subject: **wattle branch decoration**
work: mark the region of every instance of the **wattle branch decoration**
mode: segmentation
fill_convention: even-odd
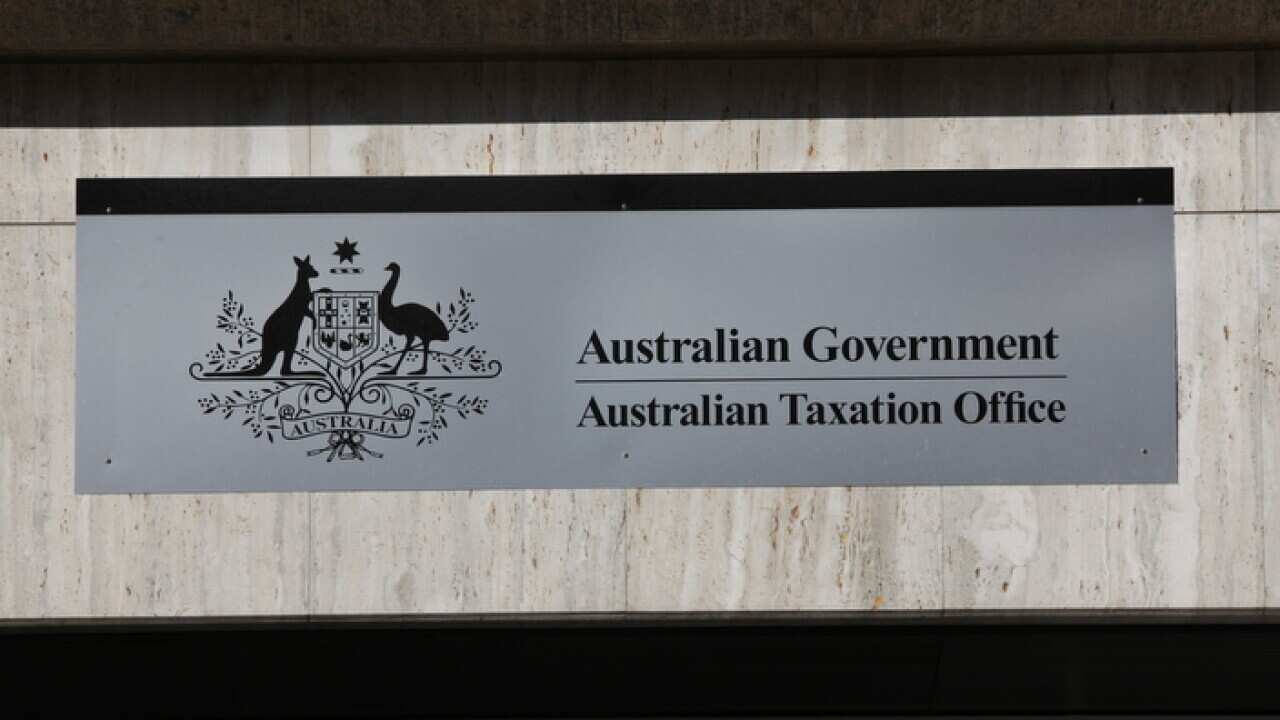
[[[254,437],[273,443],[277,436],[296,439],[285,434],[285,424],[328,415],[359,412],[363,418],[380,417],[390,422],[413,421],[418,446],[435,443],[449,423],[449,414],[460,420],[486,412],[488,400],[472,394],[455,395],[423,380],[389,375],[393,359],[402,351],[390,337],[380,346],[381,354],[344,370],[314,351],[310,332],[294,351],[296,375],[269,377],[238,374],[257,365],[261,356],[262,332],[231,290],[223,300],[214,326],[230,338],[216,344],[188,369],[192,378],[201,381],[263,382],[267,386],[256,389],[207,394],[197,399],[202,413],[230,419],[238,416]],[[430,350],[431,357],[444,374],[460,379],[497,377],[502,365],[473,344],[447,351]],[[479,326],[472,316],[475,295],[460,287],[458,297],[445,308],[437,302],[436,313],[444,313],[449,334],[468,334]],[[341,441],[352,444],[350,430]],[[423,352],[420,343],[409,354]],[[382,457],[366,450],[367,456]]]
[[[230,419],[239,411],[243,419],[241,424],[248,427],[255,438],[265,437],[270,442],[274,442],[275,435],[281,431],[280,417],[281,397],[291,393],[295,394],[308,388],[316,388],[323,393],[333,394],[326,384],[306,381],[299,383],[275,381],[270,389],[249,391],[233,390],[226,394],[210,393],[198,399],[198,404],[205,414],[221,413],[224,419]],[[296,405],[305,405],[306,401],[301,399]],[[285,408],[297,407],[286,403]]]
[[[435,443],[439,438],[439,432],[448,427],[448,415],[450,410],[460,419],[465,419],[472,414],[483,415],[488,406],[488,400],[477,396],[462,395],[455,398],[453,392],[439,392],[436,387],[420,388],[420,382],[414,381],[402,384],[391,384],[383,382],[374,382],[365,386],[366,390],[379,390],[384,393],[385,401],[392,406],[396,397],[406,395],[416,408],[421,408],[425,402],[430,410],[430,417],[417,421],[418,446]]]

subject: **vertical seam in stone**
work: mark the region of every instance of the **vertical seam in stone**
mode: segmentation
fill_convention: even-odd
[[[1263,423],[1266,381],[1262,363],[1264,303],[1262,241],[1260,229],[1261,221],[1256,217],[1248,216],[1244,219],[1252,225],[1256,300],[1254,357],[1255,361],[1253,370],[1255,394],[1251,422],[1254,446],[1257,457],[1254,464],[1255,506],[1258,510],[1257,520],[1258,524],[1257,535],[1259,542],[1258,588],[1257,605],[1264,608],[1267,604],[1267,546],[1265,489],[1268,445],[1263,432]],[[1255,156],[1256,152],[1256,118],[1255,114]]]
[[[939,603],[939,610],[945,613],[948,609],[947,598],[947,588],[948,576],[946,551],[947,545],[946,522],[947,514],[946,510],[947,488],[939,487],[935,489],[939,496],[938,562],[938,573],[940,598]]]
[[[1261,533],[1259,572],[1260,576],[1260,606],[1265,608],[1270,603],[1270,589],[1268,585],[1268,538],[1266,492],[1269,444],[1264,433],[1264,423],[1267,383],[1261,352],[1264,346],[1265,289],[1263,283],[1263,246],[1261,234],[1261,218],[1251,216],[1254,236],[1257,304],[1255,348],[1258,354],[1257,381],[1256,389],[1258,393],[1254,426],[1255,436],[1255,448],[1258,453],[1258,459],[1255,465],[1256,481],[1255,489],[1257,506],[1261,511],[1258,517]],[[1261,210],[1263,201],[1261,164],[1262,156],[1259,126],[1260,121],[1262,88],[1260,51],[1252,52],[1253,94],[1251,112],[1254,158],[1252,172],[1254,179],[1254,210]]]
[[[622,557],[623,561],[622,574],[622,608],[623,612],[630,611],[632,605],[629,590],[630,554],[629,529],[628,523],[630,499],[633,490],[627,489],[622,489],[623,501],[620,534],[620,541],[622,545]],[[636,493],[641,492],[637,488]]]
[[[1269,595],[1267,585],[1267,480],[1266,475],[1268,442],[1262,429],[1267,387],[1266,373],[1262,363],[1262,332],[1266,310],[1265,288],[1262,283],[1262,223],[1259,217],[1246,217],[1253,223],[1253,256],[1254,290],[1256,294],[1257,312],[1254,316],[1254,350],[1258,364],[1254,372],[1254,388],[1258,394],[1253,417],[1253,447],[1259,456],[1253,466],[1254,476],[1254,494],[1259,512],[1258,521],[1261,532],[1261,546],[1258,550],[1258,569],[1261,607],[1266,607]],[[1258,143],[1261,139],[1258,129],[1262,102],[1262,79],[1260,54],[1255,50],[1250,54],[1253,65],[1253,98],[1248,110],[1253,126],[1253,211],[1262,210],[1262,150]]]
[[[305,495],[306,509],[306,535],[307,547],[305,556],[304,581],[303,591],[304,595],[304,606],[306,614],[310,616],[315,614],[314,601],[312,587],[314,583],[313,576],[314,565],[313,560],[313,544],[314,540],[312,528],[312,493],[306,491]]]

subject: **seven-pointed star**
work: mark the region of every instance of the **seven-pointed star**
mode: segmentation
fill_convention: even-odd
[[[354,263],[354,256],[361,254],[356,249],[357,243],[350,242],[349,238],[344,238],[343,242],[335,242],[337,248],[333,254],[339,256],[339,263],[346,262]]]

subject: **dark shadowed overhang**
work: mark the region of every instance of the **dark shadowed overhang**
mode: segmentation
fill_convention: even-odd
[[[0,59],[293,58],[755,56],[806,55],[973,54],[1145,50],[1238,49],[1280,47],[1280,4],[1270,0],[927,0],[697,0],[107,0],[10,0],[0,4]]]

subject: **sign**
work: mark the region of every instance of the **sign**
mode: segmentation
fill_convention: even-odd
[[[206,180],[80,180],[77,249],[77,490],[84,493],[638,487],[1163,483],[1176,481],[1176,393],[1172,170],[1114,170],[566,177]]]

